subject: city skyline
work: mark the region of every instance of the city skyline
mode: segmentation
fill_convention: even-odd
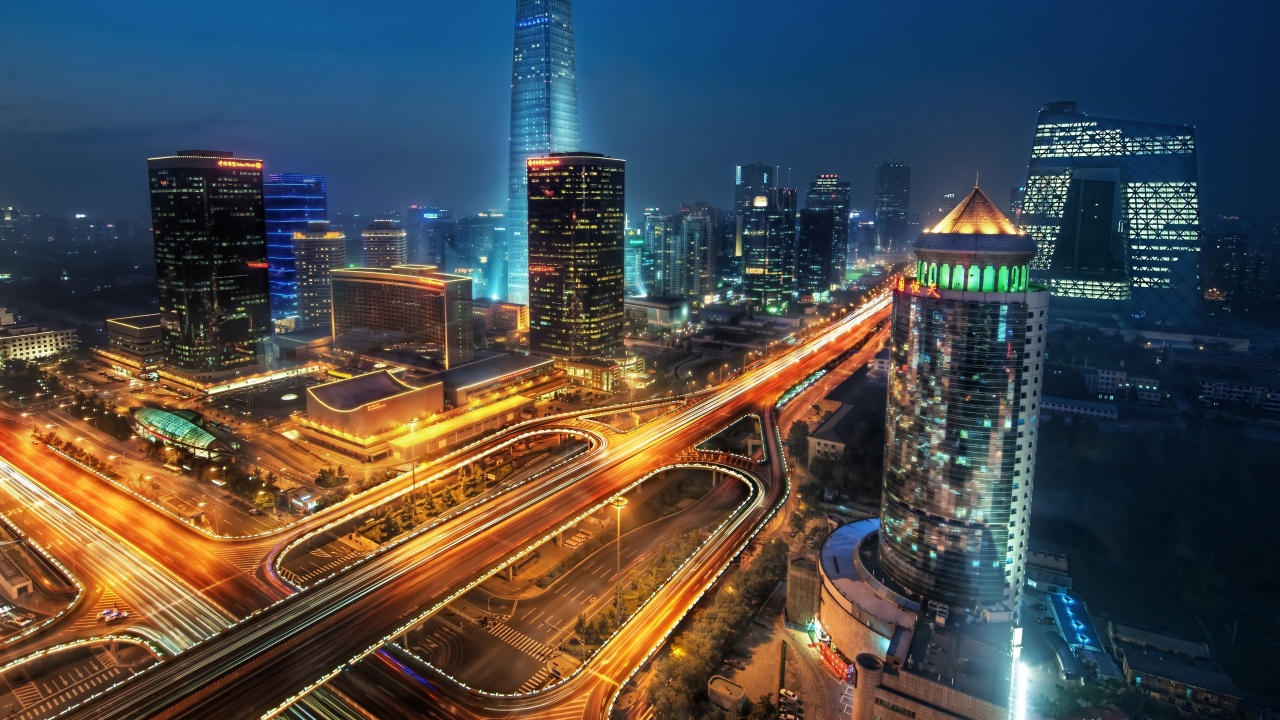
[[[754,37],[776,32],[782,56],[816,60],[834,52],[743,15],[721,28],[709,24],[704,45],[664,55],[643,46],[615,50],[607,40],[636,19],[636,9],[579,8],[579,65],[583,145],[634,160],[628,212],[634,221],[643,206],[675,206],[686,197],[703,197],[721,208],[731,204],[732,166],[758,157],[774,163],[784,184],[790,167],[793,185],[822,172],[837,172],[852,182],[853,207],[870,208],[873,166],[890,156],[916,168],[913,194],[929,198],[966,190],[975,171],[998,198],[1024,178],[1037,110],[1046,102],[1075,99],[1098,115],[1195,125],[1200,136],[1204,211],[1267,215],[1267,183],[1225,170],[1233,158],[1249,153],[1265,167],[1277,151],[1256,141],[1278,111],[1274,103],[1256,103],[1233,67],[1275,65],[1275,50],[1245,37],[1226,44],[1206,29],[1235,21],[1211,9],[1195,9],[1196,23],[1144,18],[1138,9],[1112,9],[1117,28],[1144,22],[1146,31],[1130,49],[1095,53],[1069,65],[1042,54],[961,47],[941,35],[952,10],[907,19],[905,10],[870,9],[865,18],[843,8],[831,11],[832,28],[855,21],[933,41],[938,53],[965,51],[973,66],[964,95],[935,73],[904,72],[898,83],[859,70],[889,39],[873,31],[847,62],[854,72],[817,72],[786,87],[790,102],[770,111],[771,126],[792,130],[761,135],[732,111],[738,91],[718,90],[705,115],[683,122],[672,112],[689,91],[677,89],[676,80],[691,73],[709,88],[730,76],[714,53],[735,31]],[[174,147],[233,147],[242,154],[264,158],[268,173],[303,168],[330,176],[333,211],[383,212],[425,200],[459,214],[505,207],[505,146],[508,139],[511,7],[441,9],[431,20],[447,27],[475,26],[480,32],[392,50],[362,51],[358,40],[375,31],[401,33],[360,17],[338,30],[336,18],[322,12],[312,21],[265,11],[263,29],[312,33],[353,67],[336,74],[379,71],[389,76],[338,101],[334,121],[323,130],[298,129],[295,113],[308,106],[294,92],[315,92],[328,85],[324,73],[307,73],[290,92],[265,94],[256,80],[231,88],[235,72],[196,65],[208,77],[200,92],[161,90],[182,73],[158,65],[146,81],[130,73],[148,54],[169,47],[168,30],[201,14],[178,9],[123,28],[91,8],[59,26],[58,40],[38,47],[25,44],[53,19],[37,10],[16,9],[14,46],[15,61],[0,67],[0,86],[8,99],[0,109],[0,151],[35,174],[0,173],[0,201],[32,211],[144,219],[145,199],[130,191],[144,158]],[[262,51],[247,40],[230,40],[213,31],[189,31],[182,41],[203,48],[222,42],[242,50],[229,63],[248,63]],[[1145,68],[1144,83],[1136,88],[1100,88],[1090,81],[1113,64]],[[1039,24],[1047,10],[1020,8],[988,17],[995,31]],[[1175,67],[1148,66],[1154,43],[1177,39],[1192,59]],[[67,169],[86,162],[114,182],[97,184],[77,177],[41,182],[42,174]],[[377,121],[351,112],[371,92],[395,99]],[[86,98],[97,111],[86,115],[40,87],[61,87]],[[1052,74],[1052,83],[1011,90],[992,78]],[[106,36],[135,38],[138,51],[96,46]],[[834,83],[846,101],[823,101],[817,82]],[[763,70],[763,87],[780,86],[784,68]],[[1056,31],[1066,37],[1089,30],[1083,17]],[[964,151],[952,150],[945,137],[961,133],[971,140]],[[169,122],[144,120],[163,98]],[[677,158],[690,170],[672,179],[662,170]],[[1266,24],[1261,10],[1259,18],[1238,25],[1246,36]],[[670,49],[676,38],[660,28],[653,45]],[[945,113],[929,112],[940,89],[950,105]],[[436,101],[446,92],[464,87],[469,91],[450,104]],[[291,77],[302,71],[296,60],[284,59],[280,71]],[[92,71],[78,72],[86,53],[96,53]],[[422,11],[403,6],[386,10],[410,18]],[[1205,29],[1205,42],[1185,37]],[[1006,32],[1008,43],[1031,43]],[[866,113],[867,102],[886,111]]]

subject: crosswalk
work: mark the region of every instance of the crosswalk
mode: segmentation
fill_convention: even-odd
[[[23,707],[20,713],[5,716],[17,720],[38,720],[53,714],[61,706],[97,691],[123,678],[128,672],[117,664],[114,657],[107,653],[111,664],[102,664],[103,654],[95,651],[96,660],[89,661],[87,665],[77,668],[72,672],[13,687],[13,693]]]
[[[100,619],[101,613],[106,610],[113,609],[130,612],[130,621],[137,619],[138,613],[128,603],[123,600],[110,588],[105,588],[102,594],[90,611],[79,617],[71,627],[75,630],[82,631],[90,629],[101,630],[105,625]],[[76,633],[80,636],[85,633]]]
[[[544,662],[558,654],[558,650],[550,647],[501,622],[490,623],[487,629],[492,634],[518,650],[540,661]]]
[[[532,692],[541,688],[548,680],[552,676],[549,668],[543,667],[520,687],[517,692],[522,693]]]
[[[295,585],[305,586],[315,579],[328,574],[332,571],[347,564],[360,553],[344,545],[336,546],[331,543],[325,549],[311,550],[310,555],[329,562],[312,566],[304,572],[299,573],[287,568],[280,568],[280,575]]]
[[[262,562],[269,550],[270,545],[254,544],[241,544],[229,545],[218,550],[218,555],[242,571],[249,573],[255,572]]]

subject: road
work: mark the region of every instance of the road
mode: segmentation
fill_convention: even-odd
[[[269,608],[215,638],[137,678],[87,707],[94,718],[187,717],[253,718],[296,699],[299,694],[381,645],[379,639],[396,634],[427,608],[436,607],[572,519],[598,508],[650,470],[666,465],[713,429],[723,427],[750,411],[763,412],[773,458],[779,457],[770,406],[783,391],[821,366],[888,316],[889,296],[882,291],[863,308],[793,348],[778,353],[678,410],[639,428],[593,456],[519,489],[383,553],[312,589]],[[666,586],[598,656],[591,671],[537,697],[512,699],[496,710],[494,700],[484,703],[493,712],[525,713],[553,702],[578,702],[585,696],[584,715],[602,718],[616,689],[655,648],[787,495],[785,473],[777,462],[756,505],[708,543],[677,581]]]

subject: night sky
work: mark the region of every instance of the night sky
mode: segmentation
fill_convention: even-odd
[[[875,164],[889,157],[914,166],[913,210],[927,211],[944,191],[965,192],[979,171],[983,187],[1000,203],[1023,178],[1036,112],[1045,101],[1076,99],[1088,113],[1197,125],[1205,213],[1280,214],[1280,85],[1274,2],[1117,1],[1037,2],[795,2],[679,0],[582,0],[574,5],[583,147],[628,160],[628,209],[635,225],[640,208],[702,198],[726,206],[732,197],[733,165],[757,160],[792,168],[792,184],[803,189],[817,172],[837,172],[853,183],[855,207],[869,208]],[[148,214],[145,158],[188,148],[224,149],[267,160],[268,171],[328,174],[332,211],[400,211],[413,202],[438,204],[460,213],[504,207],[514,1],[494,0],[351,3],[218,0],[211,3],[10,2],[0,18],[0,203],[61,215],[75,212],[142,220]]]

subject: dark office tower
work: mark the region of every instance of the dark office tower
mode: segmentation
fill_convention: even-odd
[[[773,188],[763,195],[756,196],[742,218],[742,241],[743,286],[752,310],[775,313],[784,311],[795,288],[796,232],[796,190],[787,188]]]
[[[911,167],[900,163],[893,163],[887,161],[876,168],[874,220],[876,229],[876,251],[883,253],[907,253],[909,240],[908,217],[910,199]]]
[[[812,209],[825,209],[835,212],[831,257],[833,266],[829,280],[834,284],[840,286],[844,284],[845,274],[844,260],[849,253],[851,199],[850,184],[846,181],[840,181],[837,174],[822,174],[812,183],[806,196],[806,207]]]
[[[1249,254],[1249,245],[1248,236],[1239,232],[1205,233],[1202,257],[1203,261],[1205,295],[1206,299],[1219,302],[1231,300],[1238,291]]]
[[[685,236],[685,244],[692,256],[690,263],[690,274],[691,278],[690,296],[701,302],[708,302],[706,298],[714,296],[719,284],[719,267],[722,229],[725,223],[723,212],[703,200],[681,205],[682,232]],[[685,223],[693,222],[688,232],[684,230]]]
[[[386,268],[407,264],[407,233],[397,220],[380,219],[375,221],[361,232],[362,244],[363,268]]]
[[[509,211],[507,215],[507,244],[503,253],[508,266],[506,299],[517,304],[529,304],[529,266],[526,161],[531,158],[578,150],[580,142],[572,9],[571,0],[517,0],[513,59],[510,143]]]
[[[819,299],[829,296],[830,291],[843,285],[845,243],[838,243],[837,219],[840,215],[836,210],[807,208],[799,212],[796,288],[802,298]]]
[[[579,152],[553,154],[528,160],[528,206],[530,302],[530,351],[562,358],[608,357],[623,350],[624,283],[625,161],[596,154]]]
[[[658,208],[646,208],[644,232],[645,240],[645,253],[641,267],[644,280],[652,295],[667,297],[672,295],[672,285],[676,270],[679,222],[670,215],[661,213]]]
[[[894,296],[886,426],[886,447],[879,556],[884,572],[914,595],[962,608],[1000,607],[1015,611],[1023,588],[1043,370],[1049,292],[1028,282],[1029,265],[1036,253],[1035,241],[1017,229],[976,187],[943,221],[915,242],[916,280],[899,281]]]
[[[1009,212],[1017,224],[1020,224],[1023,202],[1026,192],[1026,185],[1020,185],[1010,189],[1010,199]]]
[[[1092,117],[1078,111],[1075,102],[1050,103],[1041,110],[1033,142],[1020,224],[1038,244],[1032,272],[1048,283],[1055,297],[1071,299],[1073,304],[1108,310],[1106,302],[1126,308],[1134,317],[1156,326],[1175,328],[1198,325],[1201,319],[1200,232],[1195,135],[1194,127]]]
[[[645,249],[645,234],[642,228],[629,228],[625,229],[624,268],[625,285],[627,296],[644,297],[648,295],[648,287],[644,270],[646,254]]]
[[[307,229],[309,221],[327,221],[327,185],[325,176],[290,173],[269,174],[264,184],[264,197],[272,320],[279,326],[286,328],[299,312],[293,251],[293,234]]]
[[[331,271],[346,267],[345,235],[340,231],[332,230],[328,221],[311,221],[305,230],[295,232],[292,240],[298,300],[298,328],[326,327],[331,327]]]
[[[444,267],[449,264],[446,260],[449,247],[455,244],[457,233],[457,220],[451,216],[448,210],[417,205],[412,205],[407,212],[405,224],[408,247],[407,254],[410,263],[434,265]]]
[[[232,152],[190,150],[148,160],[160,314],[167,367],[200,382],[217,379],[238,371],[251,371],[258,365],[260,346],[272,333],[261,161],[235,158]]]
[[[454,274],[471,277],[473,282],[473,293],[476,298],[495,299],[499,293],[499,286],[495,274],[501,271],[501,264],[495,256],[505,227],[505,216],[494,210],[458,219],[455,244],[452,252],[446,251],[448,261],[445,269]]]

